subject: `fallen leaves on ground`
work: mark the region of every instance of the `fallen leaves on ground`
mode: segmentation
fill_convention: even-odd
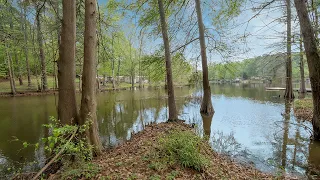
[[[151,160],[147,158],[152,152],[157,150],[158,138],[175,130],[188,131],[194,131],[191,127],[181,122],[172,122],[168,123],[154,124],[148,126],[142,131],[136,134],[128,141],[121,145],[109,150],[105,151],[101,156],[93,161],[100,166],[101,170],[96,179],[155,179],[178,179],[176,180],[193,179],[239,179],[295,179],[290,177],[276,177],[269,174],[263,173],[252,167],[239,164],[233,161],[229,158],[225,156],[219,155],[213,151],[209,146],[203,149],[201,153],[206,153],[210,159],[211,165],[207,167],[201,172],[189,168],[185,168],[178,164],[169,168],[160,168],[158,169],[150,167]]]

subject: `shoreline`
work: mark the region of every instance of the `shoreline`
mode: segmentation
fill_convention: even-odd
[[[88,179],[172,179],[243,179],[297,179],[297,178],[280,175],[275,176],[271,174],[262,172],[251,165],[247,164],[239,163],[227,156],[216,153],[209,145],[206,140],[206,138],[201,138],[201,144],[197,144],[200,153],[205,156],[209,163],[210,164],[199,171],[191,167],[185,167],[177,162],[170,165],[161,163],[165,156],[159,159],[153,158],[152,154],[156,154],[159,150],[159,145],[162,141],[158,139],[168,136],[172,133],[176,131],[190,133],[197,137],[193,127],[181,121],[176,122],[169,122],[147,125],[144,130],[133,135],[132,135],[131,139],[124,142],[115,147],[106,150],[98,157],[94,158],[91,162],[93,167],[97,167],[96,173]],[[55,174],[52,174],[48,179],[59,179],[64,176],[64,173],[68,174],[68,172],[59,171]],[[72,169],[68,171],[79,171],[80,174],[84,170],[80,169]],[[67,177],[73,179],[81,179],[86,175],[83,175],[78,178]]]
[[[12,93],[10,92],[0,92],[0,97],[17,97],[36,96],[41,96],[58,94],[59,92],[59,90],[58,89],[54,90],[55,89],[49,89],[51,90],[43,91],[34,90],[26,91],[18,91],[17,90],[16,95],[12,95]],[[97,91],[98,93],[102,92],[121,91],[126,90],[130,90],[133,88],[131,87],[119,87],[119,88],[112,89],[114,88],[104,88],[100,89]],[[146,85],[142,87],[141,88],[141,89],[146,88],[165,88],[165,86],[163,85]],[[187,86],[191,86],[190,84],[187,84],[183,85],[176,85],[173,87],[178,88],[179,88]],[[81,93],[81,91],[77,90],[76,89],[76,93]],[[134,88],[140,89],[139,86],[135,86]]]

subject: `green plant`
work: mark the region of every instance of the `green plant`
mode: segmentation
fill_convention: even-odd
[[[79,179],[83,178],[87,179],[91,179],[95,178],[98,173],[100,172],[100,168],[98,165],[91,163],[76,163],[72,165],[65,168],[62,173],[60,177],[62,178],[60,179]]]
[[[198,136],[191,132],[187,131],[173,131],[173,132],[159,139],[159,150],[158,157],[161,157],[167,164],[172,165],[176,163],[180,164],[184,167],[188,167],[200,171],[204,168],[209,165],[208,158],[200,151],[202,147],[205,147],[202,139]]]
[[[148,179],[153,180],[161,180],[161,176],[156,174],[154,175],[153,175]]]
[[[42,138],[42,142],[45,143],[45,150],[50,153],[57,154],[63,149],[64,152],[60,158],[60,160],[64,160],[68,161],[71,159],[79,161],[87,161],[92,159],[92,146],[88,143],[86,139],[83,135],[86,130],[91,126],[91,122],[87,120],[85,124],[80,126],[76,125],[61,125],[60,121],[55,119],[54,117],[50,117],[50,123],[43,126],[49,128],[50,132],[50,136],[46,137],[47,138]],[[73,139],[69,142],[70,137],[75,133],[76,133]]]
[[[177,171],[173,171],[175,170],[171,171],[167,176],[166,179],[169,180],[174,180],[179,174],[179,172]]]

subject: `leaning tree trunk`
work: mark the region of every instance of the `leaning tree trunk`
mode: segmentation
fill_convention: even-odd
[[[86,133],[89,141],[94,147],[94,154],[97,155],[101,154],[102,148],[102,144],[101,144],[98,132],[98,126],[96,112],[96,63],[97,65],[96,58],[96,47],[97,43],[96,30],[96,0],[85,0],[85,22],[84,45],[84,58],[82,82],[82,88],[81,111],[81,124],[84,124],[87,120],[91,120],[92,124],[89,129]]]
[[[24,4],[23,7],[24,5],[23,9],[23,13],[21,13],[21,28],[24,33],[24,49],[23,47],[24,51],[26,64],[27,75],[28,85],[29,88],[31,85],[31,76],[29,62],[28,50],[27,46],[28,48],[28,44],[27,27],[27,20],[26,7]]]
[[[291,43],[291,4],[290,0],[286,0],[287,14],[287,50],[286,69],[286,88],[284,97],[286,100],[290,100],[294,99],[293,89],[292,80],[292,62]]]
[[[63,12],[61,37],[61,41],[59,49],[59,53],[60,57],[58,61],[58,81],[59,91],[58,112],[58,116],[63,124],[78,124],[78,111],[77,111],[75,79],[76,75],[75,68],[75,52],[76,44],[75,46],[76,38],[76,1],[63,1]]]
[[[39,55],[41,66],[41,90],[45,91],[48,90],[47,82],[46,67],[45,57],[43,43],[43,37],[41,29],[41,22],[40,20],[41,10],[38,6],[40,5],[36,5],[36,16],[37,32],[37,36],[39,48]]]
[[[317,49],[317,44],[315,35],[308,14],[307,8],[304,0],[294,0],[299,20],[304,42],[305,53],[306,53],[310,79],[311,83],[313,103],[313,117],[312,121],[313,127],[314,137],[316,140],[320,140],[320,70],[320,57],[319,53]]]
[[[169,115],[169,116],[168,120],[171,121],[177,120],[178,118],[177,112],[176,109],[174,91],[173,82],[171,65],[171,61],[170,46],[168,36],[168,31],[166,21],[165,13],[162,0],[158,0],[159,9],[161,25],[162,33],[163,40],[165,49],[166,72],[168,90],[167,88],[168,97]]]
[[[202,14],[201,9],[200,0],[195,0],[196,6],[197,15],[198,21],[200,42],[201,54],[202,59],[203,79],[203,85],[204,93],[200,111],[201,114],[207,116],[213,116],[214,112],[214,111],[211,100],[211,93],[208,76],[208,71],[207,60],[206,49],[204,33],[204,26],[202,18]]]
[[[307,93],[306,92],[305,78],[304,69],[303,53],[303,48],[302,35],[300,35],[300,73],[301,81],[300,88],[299,92],[303,94],[303,93]]]

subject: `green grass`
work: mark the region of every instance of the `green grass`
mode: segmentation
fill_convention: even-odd
[[[19,92],[32,91],[36,91],[38,90],[37,86],[37,80],[35,76],[34,76],[32,77],[31,78],[31,85],[29,88],[28,85],[27,79],[25,76],[23,79],[23,85],[19,85],[19,81],[16,77],[15,81],[16,89]],[[8,80],[6,81],[0,81],[0,92],[4,92],[3,93],[7,92],[11,92],[10,81]],[[47,79],[48,84],[48,88],[50,89],[54,88],[54,77],[52,76],[48,76]],[[38,77],[39,84],[41,82],[40,77]]]
[[[183,167],[191,168],[196,170],[201,171],[210,164],[209,159],[206,154],[202,153],[201,150],[204,146],[205,142],[198,136],[192,132],[188,131],[180,131],[178,130],[162,137],[158,141],[159,146],[157,152],[151,155],[153,160],[152,162],[148,167],[158,171],[179,164]]]
[[[299,100],[295,100],[294,105],[295,109],[312,109],[313,107],[313,103],[312,99],[297,99]]]

